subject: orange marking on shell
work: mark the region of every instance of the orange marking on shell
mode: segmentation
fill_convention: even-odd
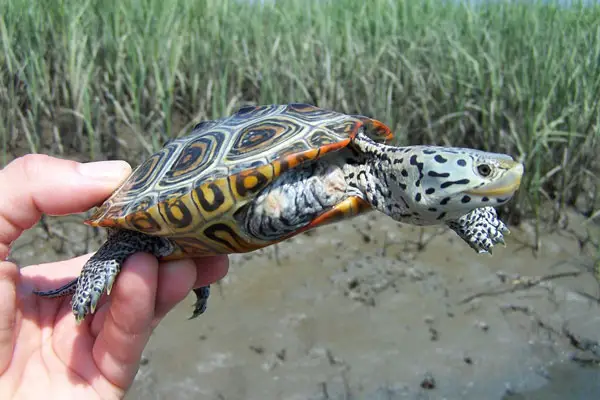
[[[89,225],[92,226],[102,226],[97,224],[103,221],[102,220],[109,209],[109,202],[107,201],[95,209],[91,216],[84,221],[84,223]]]
[[[238,174],[229,177],[229,185],[237,198],[246,198],[254,195],[272,182],[274,176],[274,169],[271,164],[267,164],[248,170],[243,171]]]
[[[162,229],[161,225],[159,222],[161,218],[157,213],[153,212],[156,207],[154,207],[146,211],[141,210],[130,214],[125,217],[125,219],[130,229],[136,230],[144,233],[155,234],[159,233]]]
[[[353,117],[357,118],[364,124],[367,135],[374,139],[381,141],[388,142],[392,140],[394,136],[391,130],[387,125],[380,121],[374,119],[359,115],[354,115]]]
[[[358,197],[349,197],[335,206],[331,209],[315,218],[305,229],[305,230],[337,222],[355,216],[364,212],[371,208],[370,204]]]
[[[124,222],[125,222],[124,219],[87,219],[83,221],[87,225],[95,227],[114,228],[122,227]]]
[[[194,237],[176,237],[171,239],[176,246],[176,250],[168,256],[163,258],[165,260],[172,260],[193,257],[201,257],[219,254],[219,252],[206,244],[205,241]]]
[[[393,134],[390,128],[385,124],[380,121],[374,119],[370,119],[371,130],[372,129],[377,132],[377,135],[385,139],[385,141],[391,141],[393,138]]]
[[[317,149],[313,149],[298,153],[285,156],[278,162],[278,165],[274,166],[275,170],[280,174],[286,171],[286,170],[294,168],[303,163],[320,157],[329,152],[336,151],[341,149],[347,147],[351,140],[356,134],[357,128],[350,138],[334,143],[322,146]]]
[[[320,156],[321,156],[328,153],[333,151],[337,151],[348,146],[351,140],[352,139],[345,139],[345,140],[338,142],[325,145],[320,148]],[[352,136],[353,139],[355,135],[356,136],[355,132]]]
[[[317,157],[319,153],[319,149],[313,149],[302,152],[284,157],[286,162],[287,160],[288,168],[294,168],[306,161],[313,160]]]

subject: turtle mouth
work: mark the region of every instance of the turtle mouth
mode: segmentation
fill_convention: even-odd
[[[471,190],[466,193],[470,194],[491,197],[497,197],[512,196],[519,188],[524,170],[522,163],[512,161],[508,163],[506,172],[498,179],[488,184]]]

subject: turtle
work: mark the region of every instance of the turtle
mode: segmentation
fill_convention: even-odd
[[[480,253],[491,253],[494,244],[502,243],[508,228],[497,216],[495,207],[508,203],[519,187],[523,173],[523,165],[508,155],[466,148],[420,145],[398,147],[391,144],[392,130],[380,121],[365,116],[346,114],[306,104],[293,103],[243,107],[228,117],[199,122],[188,135],[166,143],[163,148],[144,161],[84,223],[108,229],[107,240],[85,264],[78,278],[57,289],[34,292],[41,297],[71,296],[72,311],[78,323],[94,312],[103,292],[109,294],[125,259],[136,252],[148,252],[164,260],[250,252],[285,240],[308,230],[377,210],[400,222],[419,226],[444,224],[457,233],[471,248]],[[210,286],[193,289],[196,296],[192,319],[206,311]]]

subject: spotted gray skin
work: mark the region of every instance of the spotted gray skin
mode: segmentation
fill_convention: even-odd
[[[416,225],[429,225],[444,224],[457,233],[471,248],[480,253],[491,252],[494,245],[503,242],[503,234],[508,232],[505,225],[498,219],[494,208],[509,201],[519,187],[524,167],[509,156],[469,149],[428,146],[395,147],[376,143],[360,132],[349,147],[329,154],[284,173],[235,214],[235,218],[248,236],[269,240],[278,240],[300,231],[320,215],[349,197],[358,197],[366,201],[375,209],[400,222]],[[168,255],[172,248],[167,236],[159,238],[124,230],[112,232],[107,241],[87,263],[78,279],[56,290],[36,293],[45,297],[57,297],[74,293],[71,307],[78,321],[93,312],[104,290],[109,292],[125,258],[138,251],[145,251],[160,257]],[[193,318],[204,312],[209,294],[209,287],[195,290],[197,298]]]
[[[72,303],[72,310],[79,323],[88,314],[93,314],[104,291],[110,294],[114,283],[124,261],[131,255],[137,252],[147,252],[159,257],[168,256],[173,250],[173,246],[169,240],[161,237],[154,237],[131,231],[109,229],[106,241],[85,265],[79,277],[63,286],[54,290],[43,292],[33,292],[39,295],[50,298],[61,297],[73,294]],[[193,313],[190,319],[196,318],[206,310],[208,298],[210,294],[210,286],[204,286],[193,290],[196,296]]]
[[[481,253],[490,252],[494,244],[503,242],[503,234],[509,231],[499,219],[493,206],[503,205],[510,200],[519,186],[523,171],[523,166],[508,156],[469,149],[428,146],[393,147],[374,142],[365,135],[359,134],[351,147],[285,173],[269,187],[264,190],[249,206],[236,216],[238,220],[252,236],[267,240],[275,240],[306,226],[319,215],[350,196],[357,196],[368,202],[374,208],[400,222],[416,225],[430,225],[445,224],[453,230],[475,250]]]
[[[454,221],[448,221],[448,226],[454,231],[473,249],[479,253],[492,253],[493,246],[498,243],[505,244],[503,234],[510,233],[505,224],[497,218],[496,210],[492,207],[484,207],[476,209]]]

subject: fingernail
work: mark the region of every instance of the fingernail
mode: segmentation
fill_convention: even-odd
[[[78,172],[88,178],[98,179],[117,180],[121,179],[126,176],[131,172],[131,168],[127,162],[123,161],[102,161],[98,162],[94,162],[78,164]]]

